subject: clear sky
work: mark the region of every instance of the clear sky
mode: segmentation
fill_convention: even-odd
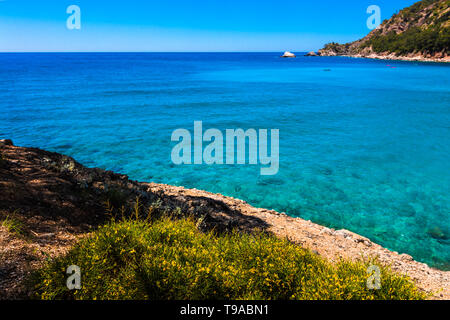
[[[346,42],[355,40],[370,32],[365,23],[370,15],[365,12],[370,5],[378,5],[381,9],[382,20],[391,17],[393,13],[416,2],[416,0],[161,0],[32,0],[0,0],[0,52],[47,51],[209,51],[305,51],[316,50],[331,41]],[[81,30],[68,30],[65,22],[69,16],[65,11],[69,5],[78,5],[81,10]]]

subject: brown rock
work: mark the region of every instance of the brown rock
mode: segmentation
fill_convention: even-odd
[[[1,145],[8,146],[13,146],[13,144],[12,140],[8,139],[2,139],[4,140],[0,140],[0,147]]]

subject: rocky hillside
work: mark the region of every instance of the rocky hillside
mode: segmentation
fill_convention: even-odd
[[[323,49],[319,50],[319,55],[324,56],[348,56],[387,59],[417,60],[430,61],[450,62],[449,49],[450,51],[450,0],[422,0],[409,7],[402,10],[390,19],[385,21],[376,29],[362,39],[354,42],[345,44],[331,43],[327,44]]]
[[[197,217],[200,230],[214,229],[220,232],[236,228],[243,232],[263,230],[312,250],[316,253],[332,261],[342,258],[357,259],[364,257],[377,257],[381,263],[392,266],[394,271],[409,275],[421,289],[434,295],[435,299],[450,299],[450,272],[432,269],[425,264],[414,261],[411,256],[390,251],[363,237],[347,230],[333,230],[299,218],[293,218],[275,211],[252,207],[244,201],[198,190],[130,180],[127,176],[95,168],[86,168],[70,157],[34,148],[17,147],[9,140],[0,140],[0,299],[26,298],[27,290],[22,282],[29,273],[39,267],[49,259],[64,254],[81,238],[85,236],[109,219],[110,208],[125,208],[120,214],[128,214],[137,205],[144,207],[151,205],[162,212],[178,212]]]

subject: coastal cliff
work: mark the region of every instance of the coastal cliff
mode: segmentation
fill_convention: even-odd
[[[416,61],[445,62],[450,62],[449,50],[450,46],[450,0],[422,0],[409,7],[402,10],[391,18],[385,21],[378,27],[365,37],[357,41],[345,44],[333,43],[326,44],[323,49],[319,50],[319,55],[324,56],[343,56],[380,59]]]
[[[104,204],[118,208],[136,206],[137,198],[141,206],[158,203],[162,210],[178,210],[198,218],[200,230],[239,230],[244,233],[262,230],[301,246],[331,261],[337,261],[342,258],[354,260],[376,256],[380,262],[391,267],[396,272],[410,276],[417,286],[437,299],[450,299],[450,272],[433,269],[422,263],[414,261],[411,256],[390,251],[355,233],[345,230],[333,230],[299,218],[295,218],[270,210],[255,208],[241,200],[194,189],[133,181],[126,176],[95,168],[86,168],[70,157],[34,148],[17,147],[9,140],[0,140],[0,223],[0,299],[19,298],[27,293],[22,283],[29,273],[43,265],[48,259],[65,254],[79,240],[94,230],[108,219]]]

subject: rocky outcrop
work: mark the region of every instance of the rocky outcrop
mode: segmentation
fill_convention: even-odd
[[[315,52],[313,51],[312,51],[308,53],[304,56],[314,56],[314,57],[319,55]]]
[[[3,139],[5,140],[0,140],[0,145],[8,146],[12,146],[13,144],[12,140],[8,139]]]
[[[285,58],[295,58],[296,56],[296,55],[288,51],[287,51],[280,57]]]
[[[448,51],[450,47],[450,1],[446,0],[422,0],[396,14],[390,19],[385,21],[377,28],[360,40],[346,44],[330,43],[318,52],[320,56],[344,56],[362,58],[416,61],[443,62],[450,62],[450,52]]]
[[[199,217],[199,227],[205,230],[213,228],[218,231],[238,229],[244,232],[264,230],[303,246],[333,261],[341,258],[358,259],[377,256],[381,263],[391,265],[395,271],[408,275],[416,282],[418,287],[433,294],[435,299],[450,299],[450,272],[436,270],[416,261],[410,256],[389,251],[366,238],[346,230],[333,230],[299,218],[295,218],[270,210],[253,207],[241,200],[194,189],[134,181],[123,175],[95,168],[86,168],[70,157],[33,148],[14,147],[11,142],[0,142],[0,153],[3,163],[0,167],[0,222],[13,217],[22,227],[20,235],[0,225],[0,298],[23,298],[27,289],[21,285],[27,274],[41,265],[49,258],[63,254],[79,239],[110,218],[104,204],[109,201],[108,208],[132,208],[138,201],[141,207],[153,205],[161,210],[176,211]]]

